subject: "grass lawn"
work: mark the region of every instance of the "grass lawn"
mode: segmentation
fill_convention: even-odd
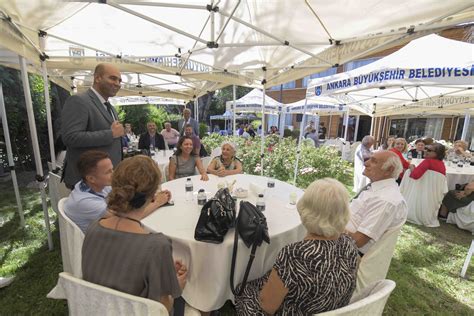
[[[394,280],[397,286],[389,299],[384,314],[389,315],[474,315],[474,259],[467,271],[468,279],[460,279],[459,273],[473,236],[468,231],[463,231],[452,225],[442,223],[440,228],[427,228],[409,224],[405,224],[399,239],[387,278]],[[26,222],[26,229],[19,228],[19,218],[16,212],[16,205],[11,182],[0,183],[0,276],[16,275],[15,281],[9,286],[0,290],[0,315],[32,314],[37,315],[67,315],[67,304],[63,301],[46,299],[46,295],[55,285],[58,273],[62,270],[58,231],[54,231],[55,251],[48,251],[39,194],[36,190],[21,189]],[[223,314],[234,314],[227,303]],[[55,220],[54,212],[50,211],[52,221]]]

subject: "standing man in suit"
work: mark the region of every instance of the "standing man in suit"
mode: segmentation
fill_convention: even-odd
[[[199,135],[199,125],[197,121],[195,119],[191,118],[191,113],[190,109],[185,108],[183,111],[183,119],[178,120],[178,125],[181,137],[182,136],[183,136],[185,131],[185,127],[188,123],[192,126],[194,135],[200,136]]]
[[[165,143],[164,139],[162,135],[157,133],[156,130],[156,124],[153,122],[148,122],[147,125],[147,132],[141,135],[139,140],[138,149],[149,149],[150,145],[151,144],[152,144],[154,148],[158,148],[160,150],[165,150]]]
[[[73,95],[67,99],[62,111],[62,120],[61,133],[63,141],[67,148],[64,181],[69,188],[73,188],[76,183],[81,179],[81,177],[76,167],[80,156],[83,152],[90,150],[100,150],[108,153],[113,164],[115,166],[121,161],[122,155],[122,151],[121,138],[124,134],[124,127],[118,120],[118,114],[108,101],[109,98],[115,96],[121,88],[121,75],[119,70],[114,65],[102,63],[97,65],[94,71],[94,80],[93,85],[90,89],[83,93]]]

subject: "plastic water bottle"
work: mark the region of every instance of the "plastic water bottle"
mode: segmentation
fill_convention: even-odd
[[[417,159],[422,159],[422,156],[421,152],[417,152]]]
[[[202,206],[206,203],[207,199],[207,197],[204,189],[200,189],[198,192],[197,199],[198,205]]]
[[[191,180],[191,178],[187,178],[185,185],[185,199],[187,202],[191,202],[193,199],[193,184]]]
[[[150,156],[153,156],[155,153],[155,149],[153,144],[150,144],[149,148]]]
[[[464,167],[464,163],[463,159],[459,159],[457,163],[457,165],[458,169],[462,169]]]
[[[275,180],[272,178],[268,178],[267,185],[268,188],[274,188],[275,186]]]
[[[408,151],[407,155],[407,159],[410,160],[412,159],[412,155],[411,151]]]
[[[263,194],[259,194],[258,197],[256,204],[256,208],[261,211],[265,211],[265,205],[264,196]]]

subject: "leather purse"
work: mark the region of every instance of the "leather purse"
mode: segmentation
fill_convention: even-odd
[[[244,289],[255,256],[256,250],[263,242],[270,244],[270,241],[266,219],[263,213],[252,204],[246,201],[241,201],[239,213],[236,223],[234,239],[233,253],[232,258],[230,279],[231,289],[234,295],[241,295]],[[247,248],[251,248],[251,252],[240,288],[238,292],[234,286],[234,276],[238,245],[238,240],[239,234]]]
[[[202,208],[195,230],[195,234],[194,236],[195,240],[212,243],[221,243],[223,240],[229,228],[234,227],[235,223],[235,201],[230,194],[228,188],[223,188],[218,191],[213,198],[210,199]]]

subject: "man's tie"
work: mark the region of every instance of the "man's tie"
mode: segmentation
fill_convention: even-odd
[[[105,107],[106,105],[107,110],[111,116],[112,118],[112,120],[116,120],[112,107],[111,103],[107,101],[105,102],[104,103]]]
[[[371,187],[371,183],[368,184],[361,189],[353,198],[352,200],[354,200],[359,197],[359,195],[363,192],[367,190]]]

